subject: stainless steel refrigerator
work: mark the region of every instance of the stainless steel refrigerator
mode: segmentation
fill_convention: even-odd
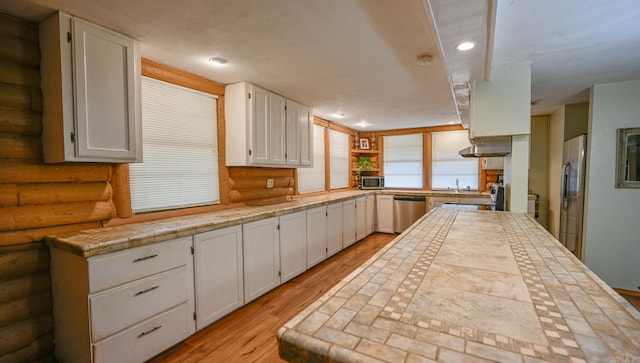
[[[584,197],[585,155],[587,135],[582,135],[566,141],[565,140],[563,148],[563,158],[561,179],[560,241],[581,260],[583,255],[582,246],[582,239],[583,217]]]

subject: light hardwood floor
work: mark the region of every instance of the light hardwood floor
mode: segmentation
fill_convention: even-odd
[[[326,292],[338,282],[376,253],[380,249],[396,237],[392,234],[375,233],[263,296],[230,314],[162,354],[154,358],[153,362],[285,362],[279,358],[276,336],[277,330],[299,312]]]

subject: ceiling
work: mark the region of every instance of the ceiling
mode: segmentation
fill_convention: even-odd
[[[491,65],[525,62],[532,62],[532,115],[548,114],[563,104],[588,101],[588,88],[594,84],[640,78],[640,3],[636,0],[534,0],[247,0],[2,0],[0,11],[38,23],[55,10],[61,10],[140,40],[142,57],[223,83],[248,81],[313,107],[317,116],[360,130],[381,130],[444,125],[468,119],[468,88],[471,81],[491,79]],[[478,45],[469,52],[460,52],[454,49],[461,40],[472,40]],[[212,57],[222,57],[230,62],[224,67],[214,67],[207,60]],[[431,62],[417,62],[416,57],[422,54],[432,55]]]

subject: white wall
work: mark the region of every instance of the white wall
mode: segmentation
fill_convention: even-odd
[[[585,240],[585,264],[611,286],[638,292],[640,283],[640,189],[615,188],[616,133],[618,128],[640,127],[640,80],[630,81],[597,85],[591,89],[590,113],[587,152],[585,218],[584,230]]]
[[[560,184],[562,165],[564,134],[565,112],[565,107],[562,106],[550,115],[549,132],[549,171],[548,175],[549,179],[548,186],[549,200],[548,223],[548,229],[557,240],[559,238],[560,204]]]

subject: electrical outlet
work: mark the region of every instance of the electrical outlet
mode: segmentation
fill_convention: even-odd
[[[271,179],[267,179],[266,188],[273,188],[274,186],[274,179],[270,178]]]

